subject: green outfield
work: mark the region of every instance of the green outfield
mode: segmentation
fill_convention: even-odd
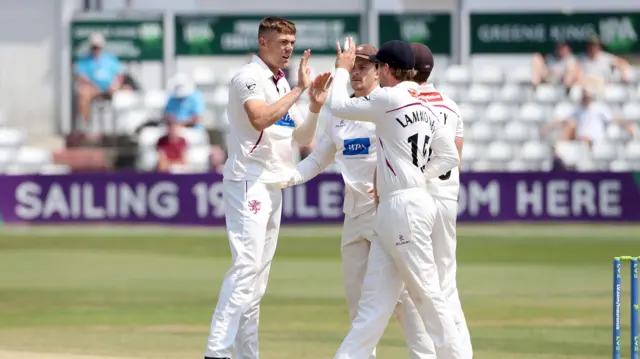
[[[204,351],[210,319],[222,278],[230,262],[226,237],[219,230],[103,227],[69,228],[3,228],[0,233],[0,359],[19,358],[18,352],[27,351],[32,359],[39,353],[56,354],[56,358],[71,358],[70,354],[140,358],[201,359]],[[487,225],[483,226],[461,226],[459,230],[459,287],[470,328],[477,359],[567,359],[602,358],[610,355],[612,259],[616,255],[640,255],[640,226],[542,225]],[[284,228],[272,270],[270,285],[262,306],[261,329],[261,359],[331,359],[349,327],[343,295],[339,257],[339,229],[334,227]],[[393,318],[379,346],[379,358],[408,358],[398,326]],[[628,352],[628,268],[625,264],[623,313],[624,323],[623,349]]]

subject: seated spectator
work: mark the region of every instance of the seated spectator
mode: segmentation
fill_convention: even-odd
[[[634,127],[628,122],[614,118],[613,114],[609,107],[604,104],[595,101],[595,90],[589,89],[583,89],[580,108],[568,119],[558,119],[543,126],[542,131],[544,136],[551,130],[562,126],[562,133],[559,140],[563,141],[572,140],[577,140],[582,141],[590,145],[594,142],[605,138],[606,134],[606,125],[613,122],[622,127],[633,137],[634,135]]]
[[[592,38],[587,45],[586,51],[586,55],[582,60],[580,64],[580,81],[582,86],[587,87],[592,87],[596,86],[602,89],[607,82],[611,81],[615,70],[619,71],[624,82],[629,82],[631,79],[631,68],[629,62],[625,59],[606,52],[602,50],[602,44],[598,38]]]
[[[578,69],[577,62],[571,48],[567,43],[556,43],[555,54],[551,54],[546,57],[539,53],[534,54],[532,62],[532,85],[536,86],[543,82],[561,84],[569,89],[577,80],[579,74]]]
[[[185,139],[181,136],[179,132],[181,128],[179,124],[175,122],[169,122],[167,129],[167,134],[159,139],[156,146],[158,157],[157,171],[162,172],[169,172],[173,166],[182,166],[186,164],[186,157],[187,143]]]
[[[97,98],[109,99],[115,91],[127,88],[123,83],[124,78],[120,62],[116,57],[103,51],[105,44],[105,40],[104,36],[98,33],[94,33],[89,37],[90,47],[90,54],[83,57],[78,60],[75,65],[75,73],[77,77],[77,97],[78,111],[85,125],[90,119],[92,102]]]
[[[204,129],[202,122],[202,117],[205,111],[205,105],[203,97],[200,91],[196,89],[186,76],[179,74],[174,77],[170,96],[164,110],[164,119],[166,123],[176,123],[181,126],[191,128]]]

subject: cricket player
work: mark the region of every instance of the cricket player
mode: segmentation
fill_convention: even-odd
[[[376,134],[379,144],[376,179],[379,198],[375,231],[380,235],[371,245],[369,261],[356,317],[347,336],[336,354],[334,359],[367,359],[384,331],[405,286],[434,344],[438,359],[464,359],[460,336],[456,327],[454,317],[441,291],[431,241],[431,232],[435,221],[436,211],[434,200],[426,190],[426,181],[450,170],[458,165],[458,157],[454,142],[436,116],[432,106],[418,97],[418,85],[413,81],[415,60],[410,43],[402,41],[391,41],[384,44],[370,59],[378,64],[378,72],[381,88],[374,90],[369,96],[349,99],[346,88],[350,70],[354,67],[356,49],[352,39],[346,39],[344,52],[337,44],[338,57],[329,106],[334,116],[348,120],[372,122],[376,125]],[[428,150],[433,147],[433,154],[427,164]]]
[[[224,279],[212,321],[205,358],[212,359],[230,359],[233,351],[234,359],[255,359],[259,357],[258,340],[259,303],[265,292],[271,264],[275,252],[280,223],[282,202],[280,184],[295,167],[292,149],[292,139],[303,145],[309,145],[315,136],[318,114],[327,97],[327,90],[317,86],[309,92],[310,101],[308,118],[303,119],[294,105],[301,95],[310,85],[310,71],[307,67],[310,51],[306,50],[301,61],[298,76],[298,85],[291,90],[281,69],[288,67],[296,37],[296,28],[293,22],[277,17],[267,17],[261,21],[258,31],[259,52],[231,81],[227,111],[229,118],[229,155],[223,171],[223,191],[226,225],[232,257],[232,264]],[[318,80],[330,78],[330,73],[319,75]]]
[[[377,236],[374,232],[375,222],[375,205],[370,193],[373,187],[372,183],[378,149],[374,123],[370,122],[349,121],[333,116],[328,122],[324,134],[311,154],[298,164],[295,171],[286,186],[297,185],[312,179],[336,161],[342,173],[346,191],[344,206],[345,219],[343,228],[341,252],[346,299],[351,321],[356,317],[362,286],[367,267],[371,241]],[[403,330],[409,350],[411,359],[436,359],[430,339],[427,335],[424,325],[415,307],[405,291],[395,310],[396,316]],[[368,57],[377,53],[377,48],[369,44],[356,45],[355,64],[350,73],[351,86],[354,92],[353,97],[366,97],[378,88],[378,75],[376,66]],[[375,349],[370,358],[375,358]]]
[[[438,272],[442,292],[454,314],[456,325],[460,333],[466,357],[472,358],[472,348],[470,335],[462,308],[456,282],[456,247],[457,243],[456,234],[456,227],[458,203],[457,203],[460,184],[459,177],[459,167],[457,166],[449,171],[427,182],[427,190],[434,199],[437,209],[432,235],[434,256]],[[460,117],[457,103],[436,89],[428,80],[434,66],[434,61],[432,52],[426,45],[418,43],[411,44],[414,53],[416,74],[413,80],[419,84],[418,90],[420,98],[425,100],[432,104],[442,124],[449,129],[449,134],[453,137],[461,162],[464,130],[462,118]]]

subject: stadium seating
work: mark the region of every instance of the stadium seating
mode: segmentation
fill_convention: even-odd
[[[541,126],[550,121],[569,117],[578,108],[581,92],[579,88],[573,88],[568,91],[558,86],[543,84],[534,89],[530,84],[530,67],[526,65],[503,68],[478,63],[477,68],[454,65],[442,68],[433,76],[436,87],[459,103],[459,113],[464,118],[465,136],[463,169],[471,171],[545,171],[551,169],[554,153],[567,165],[581,171],[617,171],[640,170],[640,138],[631,139],[623,129],[613,123],[607,126],[605,139],[594,144],[591,148],[575,142],[556,142],[558,133],[541,136]],[[111,114],[105,118],[114,119],[116,134],[129,136],[138,142],[138,169],[148,171],[155,167],[155,143],[164,132],[158,127],[140,127],[149,122],[160,118],[167,96],[165,89],[150,89],[143,93],[119,92],[113,97]],[[204,93],[207,105],[204,123],[207,128],[225,132],[228,127],[226,108],[229,94],[228,83],[238,70],[231,62],[229,66],[212,67],[199,64],[187,69],[197,87]],[[68,169],[64,166],[55,167],[51,160],[51,154],[24,146],[25,138],[23,132],[15,129],[0,127],[0,172],[28,172],[59,173]],[[632,122],[640,134],[640,84],[616,83],[609,83],[598,100],[606,103],[617,117]],[[193,171],[205,170],[208,166],[204,161],[208,156],[208,138],[188,132],[186,136],[190,145],[188,156]],[[329,70],[335,60],[328,58],[319,63],[318,69]],[[309,100],[306,95],[297,104],[305,116]],[[289,80],[295,83],[296,69],[291,69]]]

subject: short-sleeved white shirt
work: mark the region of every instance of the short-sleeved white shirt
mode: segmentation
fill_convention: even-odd
[[[295,105],[276,123],[262,131],[256,130],[251,124],[244,108],[245,102],[254,99],[262,100],[267,104],[273,104],[286,94],[292,90],[282,72],[277,77],[258,56],[254,56],[251,62],[243,66],[230,82],[229,95],[227,110],[229,121],[229,127],[227,143],[229,155],[224,167],[223,175],[226,180],[254,180],[269,183],[281,182],[295,167],[292,145],[292,138],[296,125],[294,117],[298,116]]]
[[[454,101],[444,94],[436,90],[432,84],[427,84],[418,88],[421,98],[432,104],[441,123],[449,130],[448,133],[454,137],[464,137],[464,131],[463,122],[459,113],[458,104]],[[457,200],[460,186],[459,173],[459,167],[455,167],[454,169],[427,182],[427,190],[432,196],[452,200]]]
[[[576,132],[576,137],[582,137],[590,139],[592,141],[598,141],[604,139],[606,134],[606,125],[612,121],[613,117],[612,111],[605,105],[601,103],[596,103],[594,102],[585,107],[580,108],[574,113],[573,118],[577,123]]]

